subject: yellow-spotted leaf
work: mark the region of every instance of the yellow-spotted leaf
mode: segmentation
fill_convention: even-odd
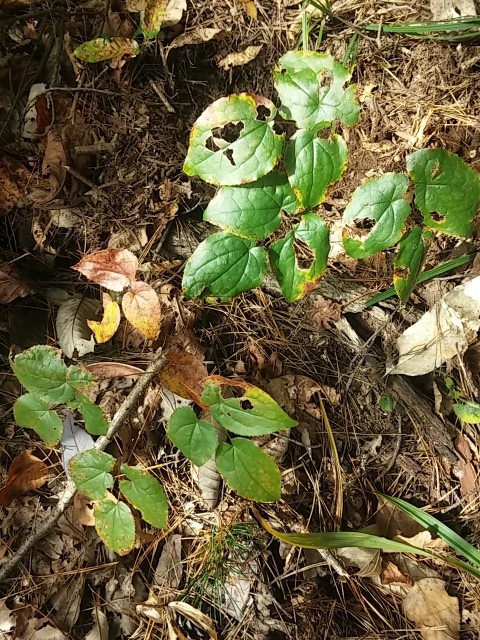
[[[148,339],[155,339],[159,331],[161,320],[161,311],[158,296],[151,286],[141,281],[137,281],[132,283],[129,289],[122,298],[122,308],[126,318],[132,325],[136,329]]]
[[[102,343],[106,342],[112,338],[116,332],[120,323],[121,315],[119,306],[117,302],[112,300],[111,296],[107,293],[104,292],[102,302],[103,302],[104,314],[101,322],[87,320],[87,324],[93,333],[97,343]]]
[[[107,60],[114,58],[121,58],[124,56],[135,57],[139,52],[139,46],[137,42],[131,38],[117,37],[108,38],[100,37],[86,42],[79,46],[73,51],[73,55],[83,61],[91,63]]]

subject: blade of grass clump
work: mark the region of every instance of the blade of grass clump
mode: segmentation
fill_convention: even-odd
[[[363,27],[369,31],[380,31],[386,33],[394,33],[414,36],[419,38],[443,41],[455,41],[471,39],[480,36],[480,18],[467,17],[446,21],[431,21],[395,24],[388,25],[380,24],[370,24]],[[443,36],[434,35],[433,34],[447,32],[455,34]]]
[[[342,63],[343,66],[351,72],[356,62],[358,56],[359,44],[359,34],[355,33],[351,38],[347,47]]]
[[[302,47],[304,51],[308,51],[309,47],[308,43],[309,39],[309,32],[310,32],[307,14],[306,4],[303,9],[302,16]]]

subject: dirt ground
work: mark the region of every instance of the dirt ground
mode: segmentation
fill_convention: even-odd
[[[293,47],[301,36],[301,5],[293,0],[226,1],[190,0],[181,22],[166,29],[135,58],[115,70],[105,62],[84,66],[67,54],[79,43],[110,30],[110,35],[133,35],[135,16],[122,1],[0,2],[0,177],[5,203],[17,200],[0,219],[0,259],[14,267],[28,286],[23,296],[0,306],[0,485],[5,482],[13,459],[27,449],[50,466],[49,483],[0,508],[0,563],[7,559],[29,532],[48,516],[65,479],[60,454],[14,423],[12,405],[21,392],[7,361],[12,344],[18,352],[35,344],[56,344],[55,316],[60,292],[99,295],[99,291],[70,269],[84,254],[114,246],[132,249],[142,260],[141,274],[159,293],[165,318],[159,338],[148,345],[124,326],[115,339],[83,358],[82,363],[119,362],[144,367],[159,348],[172,345],[203,356],[209,372],[241,377],[261,387],[294,413],[301,426],[293,430],[282,462],[283,500],[261,511],[276,527],[295,532],[357,530],[378,522],[379,503],[375,491],[398,496],[431,512],[479,547],[478,486],[465,492],[453,438],[461,431],[437,409],[445,386],[440,372],[409,381],[425,411],[418,418],[400,400],[394,413],[380,409],[380,397],[392,391],[382,363],[393,353],[394,338],[425,311],[449,286],[460,283],[469,267],[458,268],[445,279],[419,286],[405,310],[392,300],[364,310],[363,301],[391,284],[394,254],[388,251],[363,261],[331,260],[331,273],[349,285],[347,295],[329,298],[325,290],[290,305],[267,287],[238,297],[229,304],[185,300],[181,292],[182,267],[206,231],[200,220],[214,188],[182,173],[190,129],[203,110],[217,97],[247,91],[275,98],[271,70],[280,56]],[[76,502],[47,537],[24,558],[20,568],[1,588],[2,603],[16,614],[16,627],[3,626],[0,608],[0,640],[84,639],[99,640],[122,638],[206,638],[210,636],[179,614],[175,633],[161,602],[167,590],[210,616],[221,638],[283,639],[422,638],[403,612],[401,594],[381,583],[370,561],[339,576],[326,555],[285,545],[269,537],[254,519],[250,503],[223,489],[215,509],[204,505],[188,464],[167,439],[162,418],[166,404],[155,384],[121,431],[111,452],[154,470],[164,486],[171,506],[170,530],[144,529],[133,552],[122,558],[107,550],[93,531],[90,507]],[[449,149],[480,172],[480,56],[477,43],[449,43],[361,31],[353,76],[361,109],[359,125],[341,131],[349,147],[349,167],[319,211],[334,229],[354,189],[369,177],[405,170],[405,156],[428,145]],[[332,1],[333,18],[313,18],[310,47],[323,29],[318,49],[342,60],[353,37],[365,24],[431,19],[428,4],[407,0]],[[240,616],[219,614],[214,587],[199,580],[216,548],[223,552],[223,566],[239,565],[250,590],[250,604]],[[461,639],[480,638],[480,593],[478,581],[440,563],[433,563],[450,596],[458,598],[462,614]],[[29,139],[21,134],[31,84],[46,82],[50,123],[43,134]],[[180,534],[182,573],[177,583],[155,583],[155,568],[172,534]],[[473,250],[479,240],[437,240],[430,249],[426,269]],[[133,381],[100,383],[96,399],[111,418]],[[479,390],[478,345],[470,347],[459,377],[475,398]],[[217,61],[253,45],[263,45],[253,62],[226,71]],[[425,426],[438,420],[451,441],[451,455],[442,454]],[[471,467],[476,478],[480,443],[475,424],[461,433],[468,442]],[[214,28],[217,34],[208,41],[171,47],[178,36],[196,34]],[[339,461],[337,467],[317,396],[323,397]],[[67,168],[60,177],[52,168],[58,148],[51,141],[59,141]],[[338,321],[342,315],[360,341],[359,346]],[[256,19],[247,12],[255,4]]]

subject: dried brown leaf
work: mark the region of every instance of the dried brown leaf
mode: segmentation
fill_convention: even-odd
[[[259,19],[258,18],[258,13],[257,8],[254,1],[252,0],[239,0],[240,4],[242,8],[248,16],[255,20]]]
[[[445,581],[435,578],[425,578],[416,582],[403,601],[403,607],[406,617],[415,624],[424,640],[458,640],[460,636],[460,616],[458,599],[449,595],[445,589]]]
[[[217,67],[227,70],[233,67],[242,66],[254,60],[257,56],[261,50],[263,45],[254,46],[253,45],[246,48],[245,50],[229,54],[217,62]]]
[[[391,503],[386,501],[382,498],[379,498],[379,506],[376,517],[376,522],[378,526],[379,535],[391,539],[396,536],[401,535],[407,538],[411,538],[425,529],[403,512],[397,508]]]
[[[72,268],[81,273],[90,280],[108,289],[115,291],[121,291],[128,286],[135,282],[135,277],[138,266],[138,261],[135,255],[131,252],[125,249],[107,249],[86,256]]]
[[[218,28],[212,28],[198,27],[175,38],[170,45],[170,49],[179,48],[184,46],[200,44],[214,39],[221,40],[225,34],[225,30]]]
[[[458,470],[458,475],[460,482],[460,490],[462,495],[466,495],[472,493],[476,486],[477,474],[472,462],[472,454],[469,443],[462,434],[458,434],[455,440],[455,447],[460,456],[457,464]]]
[[[7,304],[19,297],[24,297],[35,292],[34,288],[24,280],[19,275],[9,264],[5,263],[0,266],[0,304]]]
[[[38,458],[32,455],[29,451],[26,451],[15,458],[8,472],[7,482],[4,488],[0,489],[0,503],[5,507],[18,497],[24,495],[30,491],[41,487],[47,482],[49,475],[49,471],[47,465]]]
[[[161,311],[158,297],[154,289],[149,285],[141,281],[137,281],[132,283],[129,290],[124,295],[122,301],[122,309],[126,318],[134,328],[141,332],[144,337],[151,340],[156,338],[160,329],[161,317]]]
[[[174,349],[167,354],[167,364],[160,374],[160,381],[168,390],[183,398],[190,399],[200,406],[206,407],[202,405],[201,398],[203,391],[203,381],[208,376],[208,372],[202,360],[192,354],[182,350]]]
[[[91,372],[97,380],[104,380],[123,377],[132,377],[136,378],[144,373],[143,370],[135,366],[124,363],[108,362],[98,362],[96,363],[92,363],[85,365],[85,368]]]
[[[311,303],[308,308],[308,321],[313,328],[323,330],[330,330],[332,324],[340,319],[342,311],[342,304],[333,300],[319,296],[313,301]]]
[[[66,154],[64,146],[58,132],[52,129],[47,133],[45,152],[42,167],[42,174],[45,176],[49,175],[50,185],[50,193],[43,198],[37,201],[37,204],[45,204],[50,202],[56,198],[61,191],[64,185],[66,176]]]
[[[384,560],[380,576],[381,585],[390,585],[392,584],[404,587],[412,587],[414,583],[410,575],[406,575],[400,570],[396,564],[388,560]]]
[[[12,210],[17,204],[24,194],[31,173],[21,164],[6,156],[0,158],[0,191],[1,195],[0,202],[0,216],[5,214]]]

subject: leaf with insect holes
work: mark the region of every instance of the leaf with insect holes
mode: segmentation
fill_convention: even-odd
[[[407,159],[407,169],[412,180],[415,184],[415,203],[423,215],[425,224],[431,228],[452,236],[468,238],[472,237],[474,226],[473,220],[477,213],[480,203],[480,178],[476,171],[469,166],[458,156],[443,149],[424,149],[411,154]]]
[[[288,144],[285,156],[285,166],[291,186],[301,205],[301,210],[307,210],[323,202],[328,188],[340,179],[347,165],[348,155],[347,147],[342,137],[334,134],[331,140],[319,139],[314,132],[304,130],[300,130],[293,135]]]
[[[183,398],[192,400],[200,406],[202,406],[201,397],[203,390],[203,381],[208,375],[208,371],[203,362],[196,356],[183,350],[173,349],[166,354],[167,363],[160,373],[160,381],[162,385],[171,392]]]
[[[32,394],[50,404],[58,404],[65,403],[72,399],[76,389],[85,389],[93,384],[93,376],[88,372],[76,366],[66,366],[61,358],[60,351],[51,347],[42,345],[36,345],[16,356],[14,360],[10,359],[12,369],[19,382]]]
[[[38,458],[32,455],[30,451],[25,451],[14,459],[9,469],[6,484],[0,491],[0,504],[6,507],[14,500],[32,490],[38,489],[46,483],[49,477],[49,470],[46,464]]]
[[[344,212],[342,220],[343,228],[343,243],[346,253],[356,259],[366,258],[380,251],[390,248],[400,240],[406,220],[410,213],[410,206],[406,199],[409,181],[406,175],[391,173],[387,173],[380,177],[368,180],[355,190],[351,200]]]
[[[327,262],[330,249],[329,230],[323,221],[316,214],[305,214],[297,225],[281,239],[271,245],[269,249],[269,259],[276,276],[285,299],[290,302],[300,299],[315,288],[327,268]],[[301,258],[307,259],[308,263],[305,267],[301,267]]]
[[[29,393],[19,397],[15,403],[13,408],[15,421],[20,427],[33,429],[37,434],[45,443],[48,447],[53,447],[59,443],[63,432],[63,426],[62,421],[56,412],[51,409],[51,405],[43,400]]]
[[[279,469],[273,460],[266,454],[253,442],[244,438],[233,438],[230,443],[220,443],[216,452],[216,459],[217,469],[228,485],[242,497],[261,502],[274,502],[280,499],[281,493],[281,478]]]
[[[154,340],[157,336],[160,328],[161,320],[161,310],[158,297],[154,289],[146,283],[141,281],[137,281],[132,283],[129,290],[124,295],[122,299],[122,309],[126,318],[130,323],[136,329],[147,339]]]
[[[122,502],[115,502],[111,497],[104,497],[96,506],[94,510],[95,524],[95,528],[97,533],[100,538],[109,549],[120,555],[125,555],[131,551],[135,543],[135,521],[129,506]]]
[[[103,293],[102,300],[104,310],[104,314],[101,322],[93,321],[87,319],[87,324],[94,334],[95,340],[98,343],[104,343],[111,339],[115,334],[119,326],[121,318],[120,308],[117,302],[112,300],[111,296],[107,293]]]
[[[175,446],[190,460],[197,466],[202,466],[209,460],[214,453],[218,442],[218,438],[217,433],[214,427],[206,421],[198,419],[193,409],[189,407],[182,407],[175,410],[168,423],[167,434]]]
[[[461,403],[456,403],[453,405],[453,409],[457,417],[464,422],[470,424],[480,424],[480,406],[478,403],[471,401],[465,401]]]
[[[114,457],[106,453],[92,449],[78,453],[71,461],[69,467],[69,472],[79,492],[91,499],[96,500],[100,500],[107,495],[107,490],[114,486],[114,478],[110,472],[113,470],[116,461]]]
[[[81,412],[85,423],[86,430],[93,435],[106,435],[109,425],[101,407],[93,403],[88,396],[76,390],[74,399],[67,403],[70,408],[77,409]]]
[[[419,227],[413,227],[400,241],[398,246],[397,253],[394,264],[394,274],[393,278],[395,290],[400,300],[404,303],[406,303],[417,283],[418,277],[423,266],[427,253],[421,228]]]
[[[211,201],[204,213],[203,218],[225,230],[242,237],[258,240],[266,239],[270,234],[277,230],[281,223],[281,209],[294,213],[298,206],[298,201],[290,186],[287,177],[283,174],[274,171],[254,182],[240,186],[232,186],[222,187]]]
[[[258,388],[239,381],[232,381],[231,385],[244,387],[243,397],[223,399],[220,385],[212,378],[206,380],[202,400],[205,404],[209,405],[212,416],[220,425],[235,434],[252,437],[271,433],[296,426],[297,422],[288,416],[274,400],[266,393]]]
[[[203,112],[194,125],[191,132],[188,152],[183,169],[186,174],[192,176],[197,175],[206,182],[221,185],[237,185],[255,181],[270,172],[278,162],[283,150],[284,138],[274,133],[273,123],[276,113],[276,109],[273,103],[262,96],[247,94],[234,94],[215,101]]]
[[[355,85],[344,88],[345,83],[350,80],[351,75],[341,64],[337,62],[329,55],[305,51],[291,51],[284,55],[279,61],[278,65],[273,74],[276,88],[281,100],[280,114],[287,120],[294,119],[299,128],[310,129],[326,128],[332,122],[337,119],[347,126],[351,126],[357,123],[359,115],[359,107],[355,100]]]
[[[138,261],[135,255],[130,251],[126,249],[116,249],[112,248],[94,253],[86,256],[71,268],[78,271],[88,279],[108,289],[120,292],[125,288],[135,281],[136,272],[138,268]]]
[[[144,520],[151,525],[162,529],[168,527],[168,502],[163,487],[154,476],[149,473],[138,468],[122,464],[120,469],[127,479],[119,481],[119,488],[121,492],[134,507],[140,511]]]
[[[227,232],[220,232],[211,235],[199,245],[186,264],[182,284],[185,295],[189,298],[204,296],[212,296],[227,300],[243,292],[248,291],[262,284],[266,271],[266,251],[261,247],[256,247],[254,240],[241,238]]]
[[[76,48],[73,52],[74,56],[85,62],[93,63],[114,58],[120,58],[124,56],[136,57],[140,50],[138,43],[134,39],[121,37],[114,37],[110,38],[100,37],[86,42]]]

